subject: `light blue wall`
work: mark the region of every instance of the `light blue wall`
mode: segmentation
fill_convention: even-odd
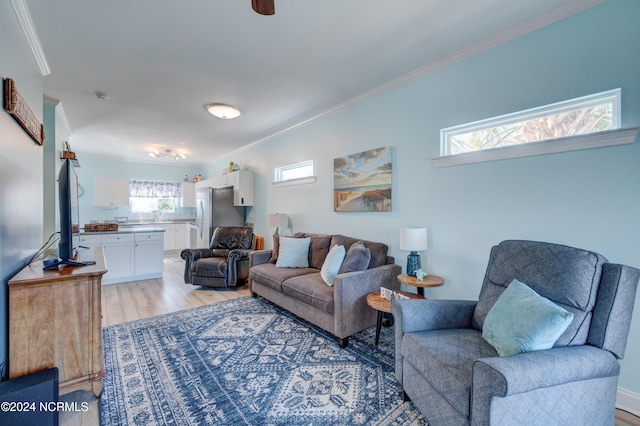
[[[43,214],[43,148],[34,143],[24,130],[2,109],[0,113],[0,376],[6,379],[8,354],[8,302],[7,281],[24,266],[42,244]],[[13,78],[18,90],[40,122],[43,118],[42,102],[43,94],[43,80],[10,2],[4,0],[0,5],[0,79]]]
[[[136,214],[130,213],[128,207],[109,208],[105,207],[94,207],[93,202],[93,178],[113,178],[135,180],[144,180],[178,182],[182,182],[186,173],[192,181],[194,175],[203,173],[202,169],[178,165],[176,166],[164,164],[162,162],[152,163],[131,162],[87,156],[78,156],[80,168],[75,168],[79,182],[84,191],[79,200],[81,225],[98,220],[112,220],[117,216],[126,216],[130,219],[152,219],[152,215]],[[195,208],[181,208],[176,214],[162,216],[177,219],[187,218],[195,218]]]
[[[620,87],[622,91],[622,126],[629,127],[640,125],[640,2],[633,0],[611,0],[589,10],[440,71],[427,75],[270,141],[224,158],[209,167],[210,176],[232,160],[255,173],[255,206],[249,213],[257,234],[270,235],[274,232],[266,227],[266,213],[289,213],[292,227],[285,232],[299,231],[337,233],[388,243],[397,263],[404,265],[407,253],[398,249],[400,227],[425,226],[429,229],[429,250],[422,255],[428,271],[445,277],[445,286],[427,291],[427,297],[477,299],[491,246],[505,239],[526,239],[550,241],[597,251],[613,262],[640,267],[640,141],[631,145],[435,169],[429,160],[439,155],[439,132],[442,128]],[[387,145],[394,147],[392,213],[334,213],[332,209],[333,158]],[[640,394],[640,299],[639,294],[619,384],[624,388]],[[275,167],[313,158],[318,178],[315,184],[274,188],[270,185]]]

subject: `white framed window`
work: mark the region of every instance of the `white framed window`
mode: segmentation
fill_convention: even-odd
[[[131,180],[129,187],[130,212],[135,213],[150,213],[154,212],[163,213],[174,213],[178,211],[182,198],[182,183]]]
[[[315,182],[316,178],[314,175],[314,160],[308,160],[301,162],[287,165],[275,168],[274,171],[274,179],[273,186],[281,186],[297,184],[311,183]]]
[[[614,145],[606,134],[613,134],[615,140],[621,125],[621,89],[612,90],[531,109],[447,128],[441,130],[440,145],[441,157],[432,160],[436,167],[547,153]],[[600,145],[587,135],[598,134],[604,145]],[[465,157],[460,159],[446,158],[455,156]],[[556,148],[556,144],[566,144]]]
[[[130,209],[131,213],[152,213],[156,212],[163,213],[175,213],[178,211],[180,204],[180,199],[176,198],[162,198],[140,197],[130,197]]]

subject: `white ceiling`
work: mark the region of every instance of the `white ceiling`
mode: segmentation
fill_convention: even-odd
[[[189,165],[208,164],[223,155],[269,138],[442,65],[480,51],[597,4],[597,0],[275,0],[276,15],[266,17],[253,12],[250,0],[25,0],[51,73],[43,79],[45,96],[61,101],[72,135],[68,142],[81,160],[82,154],[151,162],[148,151],[169,149],[186,154]],[[209,115],[203,106],[214,101],[236,105],[244,114],[235,120],[220,120]],[[106,93],[108,101],[98,99],[95,91]],[[175,161],[165,158],[152,161]]]

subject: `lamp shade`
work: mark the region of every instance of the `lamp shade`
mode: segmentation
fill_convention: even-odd
[[[274,214],[267,214],[267,226],[270,228],[286,228],[288,225],[288,214],[283,214],[276,213]]]
[[[400,237],[400,250],[414,251],[427,250],[427,228],[401,228]]]

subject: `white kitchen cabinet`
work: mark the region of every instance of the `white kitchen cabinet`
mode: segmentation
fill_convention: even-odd
[[[101,246],[102,242],[101,235],[91,235],[81,234],[79,237],[79,241],[77,247],[86,250],[92,250],[96,247]]]
[[[94,178],[94,206],[129,206],[129,181],[126,179]]]
[[[189,238],[189,230],[186,223],[175,224],[175,243],[174,250],[181,250],[189,247],[190,243]]]
[[[162,233],[154,232],[150,233],[136,233],[134,238],[135,244],[134,254],[135,256],[135,263],[134,270],[136,279],[145,279],[161,277],[164,269],[163,261],[164,251],[164,238]]]
[[[175,230],[175,224],[155,224],[153,225],[165,229],[163,240],[164,240],[164,250],[175,250],[176,245]]]
[[[205,187],[220,188],[232,187],[234,190],[234,206],[252,206],[253,204],[254,193],[253,184],[253,172],[241,170],[207,179],[195,184],[195,190]]]
[[[102,284],[108,284],[114,282],[123,282],[122,278],[129,277],[134,277],[134,266],[134,234],[112,234],[110,235],[102,235],[101,239],[106,267],[108,271],[103,277]]]
[[[216,178],[216,187],[220,188],[231,187],[235,187],[236,185],[236,181],[237,173],[239,172],[231,172],[233,173],[229,173],[221,175]]]
[[[196,184],[189,182],[182,182],[182,207],[196,207],[196,195],[195,188]]]
[[[234,206],[253,206],[253,173],[249,171],[237,171],[230,174],[234,176],[234,182],[233,186],[234,190]]]

